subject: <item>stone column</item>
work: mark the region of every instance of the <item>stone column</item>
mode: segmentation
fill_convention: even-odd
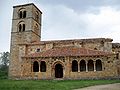
[[[78,60],[78,72],[80,72],[80,62]]]
[[[96,70],[96,61],[93,61],[94,67],[94,73]]]
[[[33,72],[33,61],[31,64],[31,72]]]
[[[34,75],[33,74],[33,61],[31,61],[31,73],[32,71],[31,76],[33,80]]]
[[[88,61],[86,61],[86,72],[88,72]]]
[[[104,69],[104,62],[103,61],[101,62],[102,66],[102,72]]]
[[[40,60],[39,62],[39,73],[40,71]]]

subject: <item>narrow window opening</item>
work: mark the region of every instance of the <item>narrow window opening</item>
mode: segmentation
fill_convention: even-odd
[[[41,61],[40,68],[41,73],[42,72],[46,72],[46,65],[45,61]]]
[[[33,72],[39,72],[39,65],[37,61],[36,60],[33,64]]]
[[[37,14],[36,18],[37,16],[37,21],[39,21],[39,16]]]
[[[19,32],[21,32],[22,27],[20,23],[19,26]]]
[[[23,24],[23,31],[25,31],[25,24]]]
[[[23,11],[23,18],[26,18],[26,11]]]
[[[20,18],[22,18],[22,11],[20,11]]]
[[[88,71],[94,71],[94,67],[93,60],[89,60],[88,63]]]
[[[38,26],[37,23],[34,27],[35,34],[36,32],[38,35]]]
[[[85,60],[81,60],[80,63],[80,71],[86,71],[86,65]]]
[[[96,71],[102,71],[102,64],[101,60],[96,60]]]
[[[72,60],[72,72],[78,72],[78,63],[75,59],[73,62]]]
[[[38,23],[39,19],[39,14],[36,10],[35,17],[35,18]]]

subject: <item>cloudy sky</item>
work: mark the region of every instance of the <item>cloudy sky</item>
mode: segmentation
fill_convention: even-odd
[[[59,39],[57,40],[63,39],[67,39],[94,38],[111,38],[115,40],[112,42],[120,42],[120,0],[1,0],[0,3],[0,48],[0,52],[7,51],[9,51],[10,43],[10,37],[12,20],[13,6],[20,5],[20,4],[33,3],[43,12],[42,21],[42,40],[54,40]]]

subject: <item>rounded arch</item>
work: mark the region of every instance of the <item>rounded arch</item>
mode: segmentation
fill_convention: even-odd
[[[24,8],[20,8],[18,11],[18,17],[21,18],[26,18],[26,9]]]
[[[39,12],[37,10],[35,13],[35,20],[38,21],[39,21]]]
[[[20,21],[17,26],[18,28],[18,32],[22,32],[25,31],[25,26],[26,28],[25,23],[24,21]]]
[[[88,63],[88,71],[94,71],[94,65],[93,60],[89,60]]]
[[[19,9],[18,12],[25,10],[27,8],[23,8],[23,7]]]
[[[40,64],[40,71],[42,72],[46,72],[46,62],[45,61],[41,61]]]
[[[37,23],[35,24],[34,25],[34,32],[38,34],[39,33],[38,30],[39,32],[39,27]]]
[[[80,63],[80,71],[86,71],[86,64],[85,60],[81,60]]]
[[[25,23],[24,20],[21,20],[18,24],[18,25],[21,24]]]
[[[102,71],[102,62],[99,58],[97,61],[96,59],[96,71]]]
[[[75,60],[73,60],[72,63],[72,72],[78,72],[78,62]]]
[[[34,61],[33,64],[33,72],[39,72],[39,65],[38,61]]]
[[[53,61],[52,68],[53,72],[53,76],[55,76],[55,78],[63,78],[64,74],[64,72],[63,74],[65,66],[64,63],[61,61],[55,61],[54,63]]]
[[[55,77],[58,78],[63,78],[63,66],[60,64],[58,62],[55,66]]]
[[[61,61],[57,61],[53,62],[52,66],[54,69],[56,64],[61,64],[64,69],[65,67],[63,66],[65,66],[63,62]]]

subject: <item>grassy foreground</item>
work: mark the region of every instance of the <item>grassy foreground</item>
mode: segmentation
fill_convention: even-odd
[[[85,87],[95,85],[103,84],[116,83],[120,83],[120,80],[60,80],[62,81],[54,80],[47,80],[49,81],[45,80],[0,80],[0,90],[73,90],[73,89]]]

